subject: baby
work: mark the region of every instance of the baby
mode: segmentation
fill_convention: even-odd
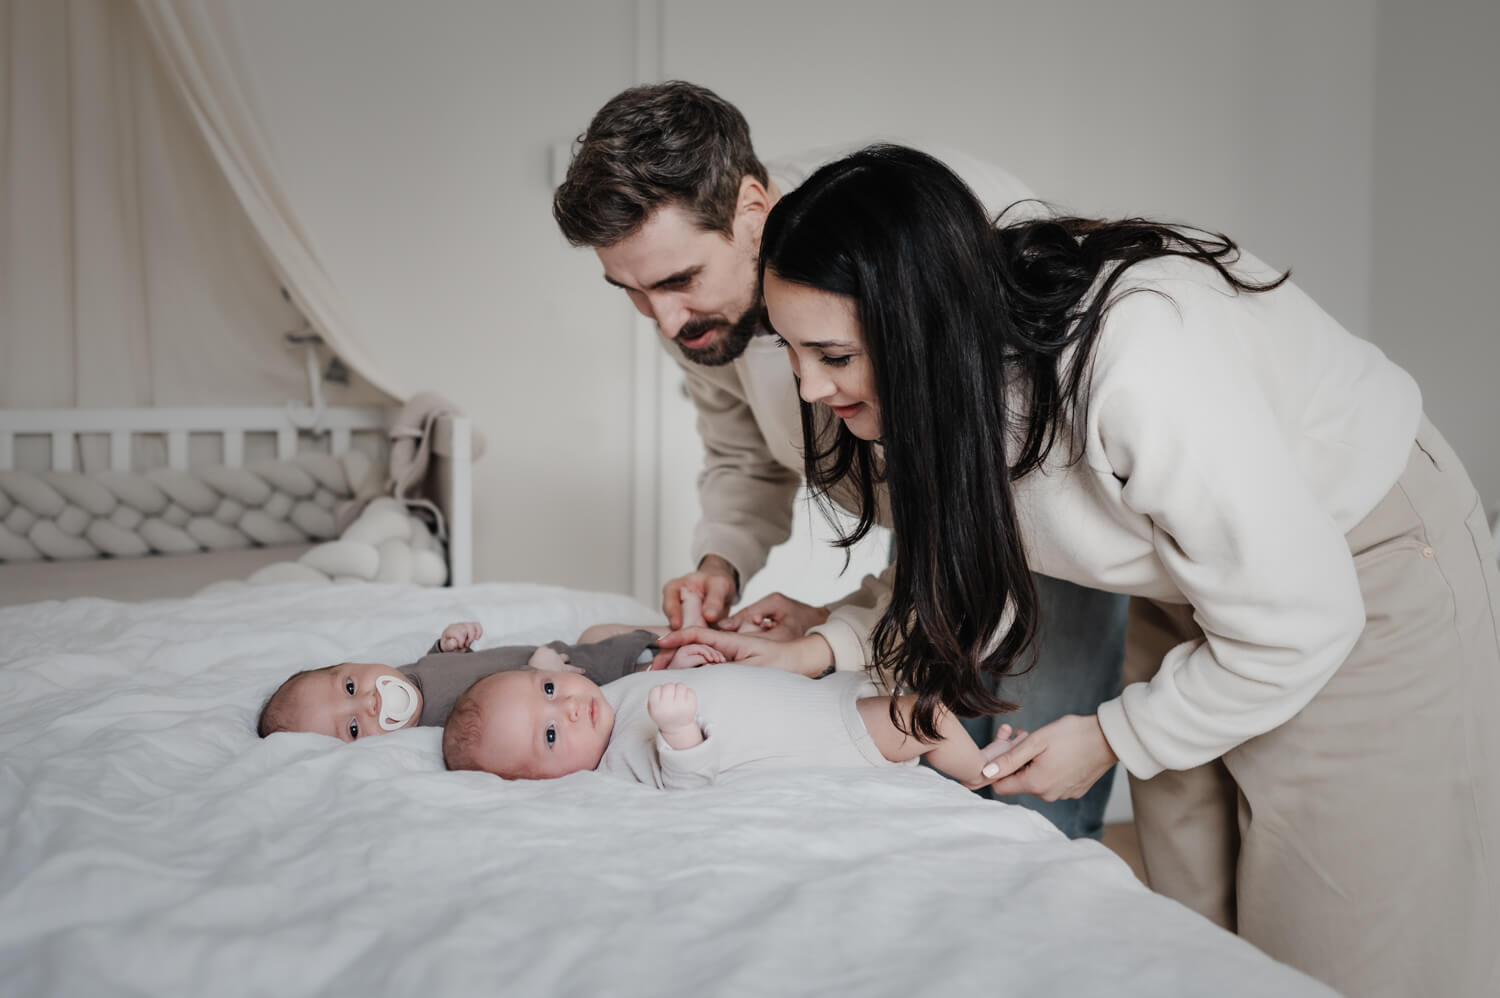
[[[581,674],[528,670],[499,673],[480,680],[458,699],[444,729],[443,752],[448,769],[486,771],[508,779],[551,779],[581,770],[601,770],[661,788],[699,787],[736,768],[861,767],[909,763],[926,754],[929,763],[970,787],[983,783],[981,771],[989,760],[949,711],[939,712],[940,741],[926,745],[896,728],[890,713],[893,703],[908,724],[915,697],[881,695],[863,672],[843,672],[815,680],[774,669],[733,664],[719,664],[685,673],[642,672],[600,686]],[[999,737],[1007,740],[1012,732],[1004,725]]]
[[[443,725],[460,695],[479,679],[504,671],[521,669],[555,676],[582,674],[601,684],[652,666],[685,668],[723,660],[721,653],[701,645],[686,646],[676,652],[658,652],[653,643],[667,628],[608,624],[588,628],[572,646],[558,640],[542,646],[507,646],[473,651],[472,646],[484,633],[478,622],[459,622],[446,627],[427,655],[411,664],[397,668],[381,664],[348,662],[297,673],[283,682],[263,706],[257,726],[261,738],[280,731],[315,732],[350,741],[419,725]]]

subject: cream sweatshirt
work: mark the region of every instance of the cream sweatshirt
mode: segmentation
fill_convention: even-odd
[[[1200,765],[1289,719],[1313,697],[1349,653],[1365,625],[1363,602],[1345,535],[1386,495],[1406,463],[1422,414],[1420,391],[1412,378],[1371,344],[1348,333],[1291,282],[1263,295],[1234,295],[1208,268],[1179,260],[1157,260],[1130,269],[1118,291],[1128,293],[1107,312],[1088,381],[1091,402],[1082,427],[1067,427],[1083,441],[1082,459],[1071,465],[1060,448],[1044,468],[1017,483],[1018,515],[1032,570],[1094,588],[1191,606],[1206,638],[1171,648],[1151,682],[1133,684],[1099,708],[1099,721],[1113,750],[1137,778]],[[842,614],[851,630],[871,629],[880,616],[882,593],[873,585],[870,609]],[[1239,272],[1262,280],[1275,273],[1247,255]]]

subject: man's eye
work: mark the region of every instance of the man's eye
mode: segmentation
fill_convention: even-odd
[[[357,720],[351,719],[349,723],[349,733],[352,740],[356,740],[359,736],[359,726]]]
[[[345,688],[347,693],[352,696],[355,692],[355,682],[350,678],[345,680]]]
[[[549,747],[555,744],[556,740],[556,731],[555,726],[549,724],[546,730],[545,735],[546,742]]]
[[[554,695],[554,684],[550,681],[544,681],[543,687],[544,693],[550,700]]]

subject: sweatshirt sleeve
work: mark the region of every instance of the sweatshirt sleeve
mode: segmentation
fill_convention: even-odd
[[[679,750],[668,745],[664,737],[658,732],[655,743],[665,789],[689,789],[706,786],[712,783],[718,774],[720,763],[719,747],[722,739],[715,738],[711,726],[705,725],[702,729],[705,736],[704,740],[692,748]]]
[[[781,465],[773,456],[750,407],[743,397],[716,381],[728,376],[723,369],[695,370],[696,365],[679,360],[685,375],[685,384],[698,413],[697,428],[704,447],[704,465],[698,481],[702,516],[693,535],[692,554],[695,565],[710,553],[722,557],[738,570],[742,584],[763,567],[769,552],[790,536],[793,517],[793,501],[800,483],[800,474]]]
[[[1355,568],[1342,532],[1305,483],[1281,428],[1249,365],[1212,328],[1238,300],[1203,286],[1172,284],[1169,294],[1131,293],[1119,299],[1108,314],[1094,358],[1088,432],[1097,439],[1108,468],[1095,468],[1119,481],[1123,504],[1150,521],[1154,551],[1168,576],[1186,598],[1205,637],[1170,649],[1152,681],[1132,684],[1099,709],[1099,721],[1111,746],[1132,774],[1142,778],[1199,765],[1289,719],[1313,697],[1346,657],[1364,627],[1364,609]]]
[[[889,605],[895,568],[892,564],[878,576],[867,575],[857,590],[827,606],[831,613],[827,621],[809,629],[809,633],[821,634],[833,650],[835,668],[840,671],[864,670],[872,661],[871,633]]]

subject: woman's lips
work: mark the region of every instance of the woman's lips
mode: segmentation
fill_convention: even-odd
[[[855,415],[862,407],[863,403],[857,403],[847,406],[830,406],[832,411],[838,418],[847,420]]]

